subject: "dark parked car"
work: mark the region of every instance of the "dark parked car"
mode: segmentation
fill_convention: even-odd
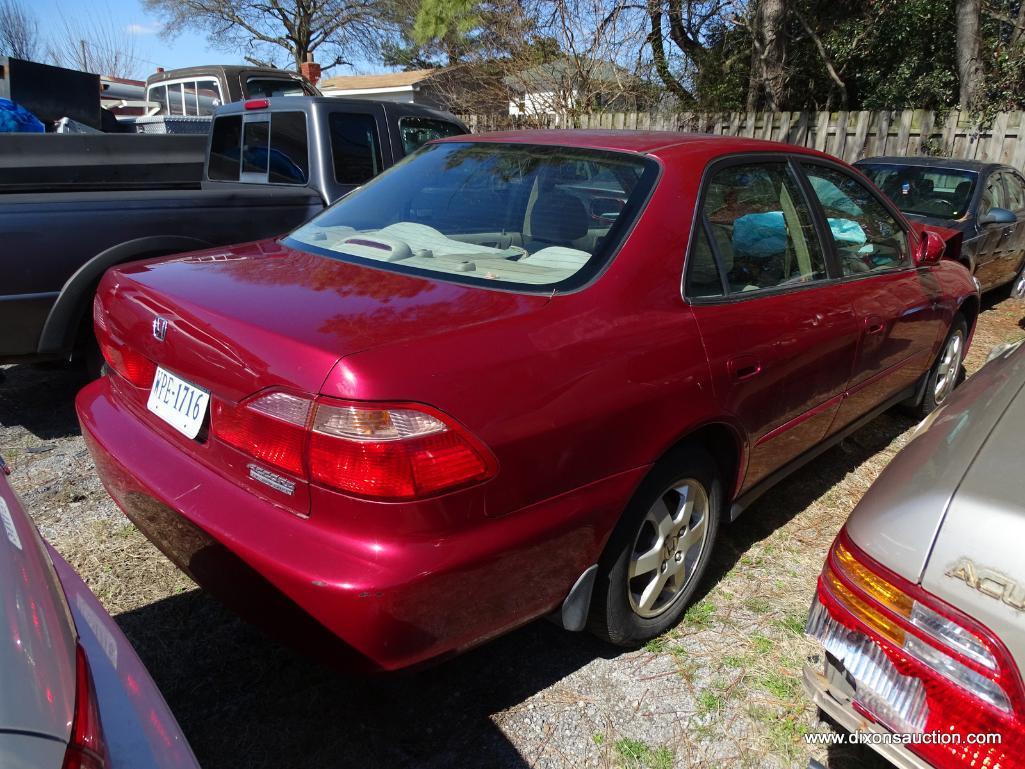
[[[268,624],[274,608],[292,608],[307,624],[275,623],[279,633],[297,641],[312,626],[336,635],[365,666],[392,670],[461,650],[555,610],[567,628],[591,627],[601,638],[628,646],[656,636],[678,620],[709,561],[719,529],[774,483],[882,411],[905,400],[930,411],[953,390],[980,306],[976,286],[962,264],[940,260],[945,245],[934,232],[921,233],[853,169],[821,153],[774,143],[673,133],[537,131],[440,140],[353,193],[287,237],[124,266],[107,272],[94,303],[95,328],[111,372],[85,388],[76,399],[83,432],[105,486],[129,517],[173,560],[211,590]]]
[[[4,614],[0,640],[0,765],[5,769],[199,769],[194,757],[176,721],[130,643],[75,572],[40,536],[0,471],[0,613]]]
[[[1012,295],[1025,298],[1025,177],[1015,169],[1001,164],[933,157],[876,157],[858,161],[855,165],[892,199],[907,216],[931,225],[945,227],[954,232],[947,236],[952,252],[974,273],[983,291],[1009,285]]]
[[[90,136],[21,135],[0,139],[0,362],[64,358],[94,351],[89,311],[98,281],[108,267],[128,261],[282,234],[308,220],[327,205],[372,178],[429,139],[466,132],[465,127],[451,115],[415,105],[329,98],[286,97],[254,100],[222,106],[213,121],[202,181],[173,181],[181,177],[151,171],[154,163],[170,162],[164,151],[194,137],[142,136],[104,136],[99,148]],[[176,164],[184,174],[190,153]]]
[[[1022,432],[1025,427],[1025,346],[1020,342],[995,348],[989,362],[917,429],[909,442],[884,470],[849,518],[832,549],[819,581],[808,623],[808,633],[824,647],[821,661],[805,668],[804,682],[816,705],[845,729],[912,735],[917,741],[869,743],[898,767],[933,769],[1021,766],[1025,753],[1025,693],[1021,672],[1025,666],[1025,558],[1025,478],[1021,471]]]

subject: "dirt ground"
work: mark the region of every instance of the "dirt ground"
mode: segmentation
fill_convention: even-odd
[[[168,563],[117,510],[98,483],[74,417],[72,402],[83,375],[66,369],[16,366],[0,372],[0,451],[13,467],[12,482],[45,536],[79,572],[136,645],[206,769],[305,769],[421,767],[610,767],[664,769],[671,767],[805,767],[812,755],[833,769],[874,766],[869,754],[806,747],[801,735],[828,727],[817,722],[800,686],[800,665],[815,648],[801,634],[815,580],[828,545],[865,490],[904,443],[914,421],[899,411],[887,413],[774,489],[725,530],[701,596],[678,627],[641,650],[625,652],[540,621],[443,665],[418,673],[368,679],[343,678],[269,640],[228,613]],[[975,372],[995,343],[1022,337],[1025,311],[1019,303],[988,301],[966,367]]]

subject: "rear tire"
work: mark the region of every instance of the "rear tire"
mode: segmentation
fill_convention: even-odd
[[[658,636],[677,623],[697,588],[707,568],[717,535],[721,513],[722,485],[715,463],[704,450],[689,447],[672,453],[655,466],[632,498],[600,558],[588,628],[599,638],[618,646],[636,646]]]
[[[926,416],[947,401],[954,390],[965,378],[963,362],[968,336],[968,329],[965,317],[958,312],[954,317],[950,328],[938,355],[927,377],[924,395],[917,411],[920,417]]]

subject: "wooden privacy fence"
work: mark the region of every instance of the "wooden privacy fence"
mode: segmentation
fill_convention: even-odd
[[[943,114],[926,110],[884,111],[727,113],[723,114],[610,112],[572,116],[560,115],[524,116],[490,115],[464,115],[460,118],[475,132],[516,128],[586,128],[688,131],[774,140],[818,149],[851,162],[866,157],[881,155],[934,155],[1005,163],[1025,171],[1025,111],[999,113],[988,126],[979,126],[969,114],[955,109]]]

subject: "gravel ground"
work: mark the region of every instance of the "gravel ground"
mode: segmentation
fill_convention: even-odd
[[[622,767],[626,769],[687,767],[804,767],[812,755],[833,769],[875,766],[869,753],[806,747],[801,735],[828,727],[818,722],[800,687],[800,664],[815,649],[802,635],[805,612],[826,550],[845,518],[880,471],[905,442],[913,421],[898,411],[887,413],[766,495],[724,533],[702,595],[678,627],[641,650],[625,652],[540,621],[438,667],[417,673],[365,679],[341,677],[279,645],[228,613],[168,563],[114,507],[96,478],[73,413],[72,396],[83,383],[82,374],[68,369],[15,366],[0,370],[0,448],[13,469],[12,482],[46,538],[74,565],[136,646],[163,691],[204,768],[328,769],[338,767]],[[1023,309],[1019,303],[990,301],[982,314],[966,368],[976,370],[994,343],[1022,337]]]

